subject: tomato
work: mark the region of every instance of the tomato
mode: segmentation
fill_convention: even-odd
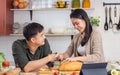
[[[76,75],[76,74],[75,70],[72,74],[72,75]]]
[[[54,72],[54,75],[58,75],[58,72]]]
[[[8,67],[10,65],[9,61],[4,61],[2,64],[3,67]]]

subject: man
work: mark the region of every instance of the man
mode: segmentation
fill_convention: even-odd
[[[28,72],[32,72],[37,71],[41,68],[45,68],[52,67],[53,65],[53,63],[52,62],[56,60],[56,55],[55,53],[51,54],[53,52],[50,49],[50,47],[48,42],[46,38],[45,37],[44,31],[44,27],[41,25],[37,23],[29,23],[28,25],[24,27],[23,32],[23,36],[24,34],[25,39],[21,39],[17,40],[13,43],[12,48],[13,55],[15,62],[16,65],[20,67],[23,71]]]

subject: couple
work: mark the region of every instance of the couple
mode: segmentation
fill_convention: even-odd
[[[56,53],[52,53],[51,49],[50,48],[49,44],[45,36],[44,29],[45,28],[41,25],[37,23],[30,23],[26,26],[25,26],[23,30],[23,34],[25,38],[26,39],[18,40],[14,41],[13,46],[12,44],[12,49],[13,55],[15,62],[16,66],[19,66],[23,71],[28,72],[32,72],[37,71],[41,68],[45,68],[52,67],[55,60],[62,60],[72,62],[72,61],[89,62],[104,62],[104,57],[102,45],[102,41],[100,33],[91,26],[87,13],[82,9],[75,9],[70,15],[71,20],[73,25],[80,33],[76,34],[73,39],[66,52],[62,53],[58,55]],[[74,57],[70,57],[73,55],[74,55]]]

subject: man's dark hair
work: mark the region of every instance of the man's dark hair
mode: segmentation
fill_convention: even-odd
[[[30,23],[26,26],[25,26],[23,30],[23,34],[27,41],[28,40],[29,40],[33,37],[39,33],[43,31],[44,28],[41,24],[33,22],[34,23]]]
[[[70,14],[70,18],[74,18],[83,19],[85,21],[86,25],[85,31],[85,35],[81,43],[81,46],[84,46],[87,42],[89,39],[92,32],[92,26],[89,20],[89,18],[86,12],[82,9],[75,9],[77,10],[72,10],[74,11]]]

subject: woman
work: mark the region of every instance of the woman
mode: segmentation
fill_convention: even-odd
[[[73,11],[70,15],[71,20],[73,25],[75,28],[76,29],[80,32],[79,33],[75,35],[73,39],[66,52],[63,53],[58,55],[58,59],[60,60],[69,61],[75,61],[90,62],[104,62],[104,56],[102,44],[102,39],[100,33],[92,27],[87,14],[83,9],[77,9]],[[74,54],[74,57],[71,56]]]

